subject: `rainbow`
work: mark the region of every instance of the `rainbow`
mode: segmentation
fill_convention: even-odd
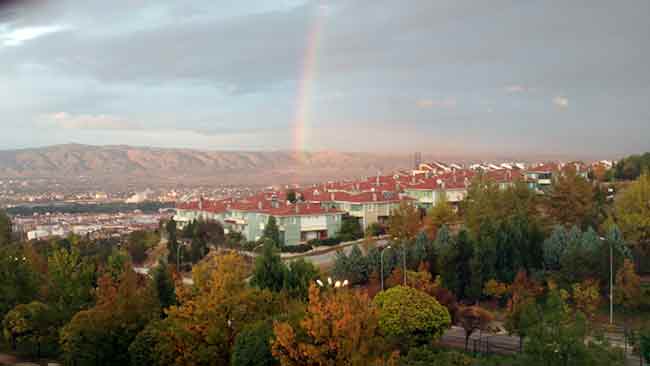
[[[307,35],[306,46],[306,51],[303,59],[301,73],[298,85],[296,103],[296,108],[293,123],[293,150],[300,160],[303,156],[303,152],[307,150],[306,141],[309,131],[310,104],[313,92],[312,87],[317,75],[317,65],[321,34],[325,18],[326,6],[319,6],[313,22]]]

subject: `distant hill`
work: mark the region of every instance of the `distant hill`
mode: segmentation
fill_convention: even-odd
[[[39,148],[0,151],[0,178],[55,178],[62,181],[77,181],[81,179],[99,184],[116,185],[139,183],[144,185],[207,184],[262,184],[301,183],[368,175],[375,175],[378,171],[388,172],[412,166],[410,157],[403,155],[386,155],[366,153],[314,152],[299,153],[284,151],[260,152],[210,151],[120,146],[94,146],[70,144]]]

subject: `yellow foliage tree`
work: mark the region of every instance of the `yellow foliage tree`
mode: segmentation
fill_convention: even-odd
[[[573,301],[577,310],[581,311],[586,316],[591,319],[593,318],[601,300],[599,282],[596,280],[588,279],[580,283],[577,283],[572,286],[573,294]]]
[[[442,225],[448,225],[452,223],[456,220],[456,215],[453,209],[447,200],[444,199],[437,202],[435,206],[430,209],[427,213],[427,215],[424,219],[424,228],[428,237],[432,240],[436,239],[437,232]]]
[[[389,233],[392,238],[396,238],[404,242],[410,242],[414,240],[420,229],[421,225],[420,218],[420,214],[417,208],[409,202],[404,201],[399,206],[399,207],[393,210],[389,219],[388,230]]]
[[[616,280],[615,295],[614,299],[617,304],[624,306],[628,310],[637,308],[639,306],[641,297],[641,280],[639,276],[635,271],[634,264],[629,259],[625,259],[623,266],[618,271],[616,275]]]
[[[289,322],[275,322],[274,329],[276,339],[272,345],[272,353],[280,362],[282,366],[301,366],[305,365],[326,366],[334,365],[349,366],[370,365],[377,362],[381,359],[381,344],[378,337],[378,318],[377,309],[373,306],[367,294],[346,289],[328,290],[323,290],[312,284],[309,291],[309,303],[306,316],[300,323],[299,327],[295,328]]]

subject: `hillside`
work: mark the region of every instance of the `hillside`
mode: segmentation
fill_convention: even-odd
[[[183,183],[192,184],[266,184],[316,181],[375,174],[379,171],[387,172],[411,166],[409,157],[362,153],[316,152],[297,153],[285,151],[258,152],[208,151],[121,146],[94,146],[71,144],[40,148],[0,151],[0,178],[55,178],[62,181],[75,181],[81,178],[113,185],[135,182],[152,185],[163,185]]]

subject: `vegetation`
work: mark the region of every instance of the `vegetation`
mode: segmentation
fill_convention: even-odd
[[[12,235],[12,223],[9,217],[5,212],[0,210],[0,248],[7,245],[11,243]]]
[[[636,180],[645,171],[650,170],[650,152],[647,152],[641,155],[634,155],[624,158],[614,164],[612,171],[614,178],[622,180]]]
[[[640,176],[638,180],[625,190],[617,197],[615,205],[615,213],[617,222],[620,227],[624,237],[629,241],[636,244],[638,248],[647,253],[650,249],[650,205],[647,204],[650,202],[650,173],[645,173]]]

